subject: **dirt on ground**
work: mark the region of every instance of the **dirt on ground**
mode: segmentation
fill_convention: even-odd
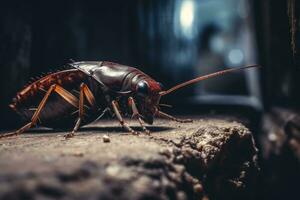
[[[205,117],[193,117],[193,123],[179,123],[167,120],[158,119],[153,125],[148,127],[152,133],[148,135],[142,134],[137,136],[126,133],[115,120],[103,120],[82,128],[73,139],[64,139],[64,132],[42,129],[33,130],[18,137],[8,138],[0,140],[0,199],[223,199],[227,198],[236,199],[243,198],[250,199],[255,197],[255,186],[259,169],[257,165],[257,151],[250,131],[243,125],[235,121]],[[129,121],[133,128],[141,130],[136,121]]]

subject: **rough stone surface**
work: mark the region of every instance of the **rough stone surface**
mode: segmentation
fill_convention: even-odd
[[[299,192],[300,168],[300,117],[299,112],[284,108],[272,108],[271,112],[264,114],[263,131],[258,140],[260,147],[262,158],[261,167],[262,165],[262,185],[260,193],[263,195],[261,199],[296,199],[295,197],[299,196]]]
[[[0,199],[205,199],[244,198],[251,199],[255,193],[255,185],[258,172],[257,159],[257,151],[250,132],[246,127],[237,122],[218,119],[197,117],[193,123],[182,124],[165,120],[157,120],[154,125],[148,127],[152,132],[151,136],[144,135],[136,136],[126,134],[115,120],[103,120],[82,128],[75,138],[65,140],[63,136],[66,132],[56,132],[38,129],[29,133],[16,138],[9,138],[0,140]],[[105,134],[109,136],[110,142],[105,144],[102,139]],[[134,128],[138,128],[138,124],[133,121],[129,122]]]

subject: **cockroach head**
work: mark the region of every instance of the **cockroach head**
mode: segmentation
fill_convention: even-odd
[[[153,118],[157,110],[161,95],[159,94],[162,90],[162,84],[151,79],[147,79],[145,80],[141,80],[136,84],[135,91],[136,95],[135,99],[137,100],[137,106],[141,116],[142,116],[143,120],[148,123],[151,124],[153,123]]]

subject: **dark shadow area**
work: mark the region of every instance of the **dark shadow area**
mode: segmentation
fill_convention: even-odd
[[[102,133],[100,134],[107,133],[112,134],[123,133],[127,134],[126,130],[120,126],[116,125],[117,126],[104,126],[106,127],[94,126],[82,127],[78,130],[77,134],[89,132],[93,134]],[[24,133],[25,135],[29,133],[30,134],[38,134],[36,135],[45,134],[49,134],[54,133],[52,134],[59,133],[65,133],[72,130],[70,130],[50,129],[41,127],[42,128],[35,128],[28,131]],[[169,131],[170,130],[174,129],[176,128],[164,126],[146,126],[151,132],[152,133]],[[134,130],[142,132],[143,131],[141,127],[139,126],[131,126]]]
[[[102,132],[115,133],[124,133],[124,128],[123,128],[119,126],[109,126],[105,127],[93,126],[89,126],[87,127],[83,127],[78,131],[85,132],[91,132],[95,133],[99,132],[104,133]],[[155,126],[146,126],[152,133],[159,132],[169,131],[170,130],[175,129],[175,128],[164,126],[157,126],[153,125]],[[133,129],[141,132],[143,131],[141,127],[139,126],[131,126]]]

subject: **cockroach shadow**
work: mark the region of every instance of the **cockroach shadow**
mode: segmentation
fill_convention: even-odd
[[[103,127],[95,126],[86,126],[88,127],[84,127],[80,128],[80,131],[83,132],[89,132],[103,134],[101,133],[106,133],[115,134],[124,133],[124,128],[119,126],[107,126]],[[173,127],[163,126],[148,126],[150,127],[146,127],[151,131],[152,135],[154,133],[161,132],[165,132],[174,129]],[[135,130],[142,131],[142,128],[138,126],[132,126]]]
[[[118,126],[83,126],[85,127],[81,127],[80,130],[82,132],[87,132],[95,134],[102,134],[106,133],[113,134],[117,134],[124,133],[124,129],[122,127]],[[32,129],[26,132],[28,134],[52,134],[68,132],[68,130],[59,129],[55,129],[40,127],[42,128],[38,128]],[[163,132],[169,131],[174,129],[173,127],[163,126],[148,126],[150,127],[146,127],[153,133]],[[142,128],[138,126],[134,126],[132,127],[139,131],[142,131]],[[128,134],[123,134],[126,135]]]

